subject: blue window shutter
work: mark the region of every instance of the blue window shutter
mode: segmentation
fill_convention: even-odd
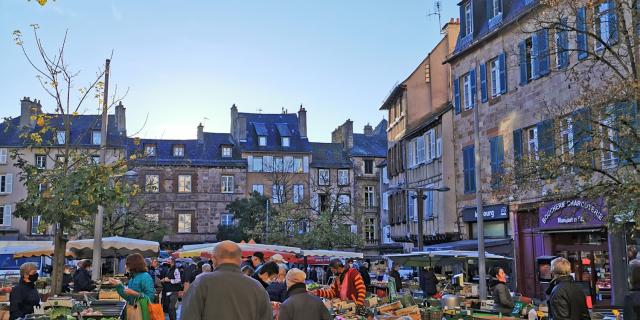
[[[519,44],[519,57],[520,79],[520,85],[523,86],[527,84],[528,82],[527,69],[526,48],[526,42],[522,40]]]
[[[542,76],[549,74],[550,70],[550,57],[549,50],[548,33],[548,29],[543,29],[538,32],[537,40],[539,41],[538,48],[537,57],[539,65],[539,75]]]
[[[562,69],[567,67],[569,63],[569,56],[568,35],[567,26],[568,26],[566,18],[561,18],[561,30],[557,30],[556,41],[556,49],[558,57],[558,68]]]
[[[576,44],[578,53],[577,57],[581,60],[588,57],[587,47],[587,43],[586,26],[586,7],[581,7],[577,9],[576,16],[576,28],[577,32],[576,37]]]
[[[464,193],[470,193],[475,192],[475,174],[474,169],[475,169],[474,146],[472,145],[463,149],[463,167],[464,175],[463,173],[464,181]]]
[[[490,156],[491,162],[492,176],[491,183],[492,187],[498,187],[500,184],[500,175],[503,174],[504,148],[502,136],[497,136],[490,139]]]
[[[460,25],[459,38],[462,38],[467,35],[463,33],[466,31],[466,23],[465,18],[464,5],[460,5],[459,7],[460,11]]]
[[[522,129],[517,129],[513,131],[513,139],[514,157],[516,161],[522,160],[523,150],[522,133]]]
[[[533,79],[537,79],[540,75],[539,74],[539,69],[538,54],[539,48],[538,33],[533,33],[531,39],[532,44],[531,55],[531,66],[532,74],[531,78]]]
[[[454,78],[453,82],[454,86],[454,103],[455,113],[458,114],[461,112],[461,106],[460,91],[459,78]]]
[[[486,65],[487,64],[483,63],[480,66],[480,72],[481,98],[481,102],[484,102],[483,103],[488,101],[487,82],[486,69]]]
[[[574,126],[573,124],[574,140],[574,148],[575,152],[584,151],[586,147],[585,145],[590,142],[592,138],[591,133],[592,129],[590,112],[588,108],[584,108],[573,112]]]
[[[477,89],[476,84],[476,75],[475,66],[469,73],[470,77],[471,91],[471,99],[472,101],[471,106],[474,107],[476,106]]]
[[[492,0],[488,0],[484,2],[486,3],[486,11],[487,21],[492,18],[493,18],[493,2]]]
[[[470,177],[469,178],[471,183],[470,184],[470,189],[471,193],[476,191],[475,170],[475,155],[474,148],[473,146],[468,149],[468,151],[470,162],[469,166],[470,168],[469,173]]]
[[[608,2],[608,12],[607,16],[609,28],[609,43],[610,45],[616,43],[618,40],[618,27],[616,11],[615,2],[616,1],[610,0]]]
[[[539,150],[543,152],[547,156],[553,156],[555,153],[555,145],[553,119],[547,119],[537,124]]]
[[[507,92],[507,77],[506,60],[506,56],[504,52],[498,56],[500,79],[500,88],[499,93],[503,94]]]

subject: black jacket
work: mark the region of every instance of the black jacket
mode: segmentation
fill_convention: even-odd
[[[586,303],[586,297],[580,286],[575,283],[573,277],[569,276],[561,276],[552,280],[547,290],[547,294],[550,295],[549,302],[549,320],[582,320],[591,319]]]
[[[625,296],[624,305],[624,319],[640,319],[640,289],[633,289]]]
[[[279,302],[283,302],[286,300],[287,296],[287,288],[285,282],[271,282],[266,289],[269,295],[271,301]]]
[[[93,291],[96,287],[91,279],[91,275],[86,269],[80,269],[76,271],[73,277],[74,287],[74,292],[88,291]]]
[[[496,311],[500,312],[504,314],[510,314],[513,310],[514,306],[514,302],[512,298],[511,294],[508,288],[505,283],[498,280],[494,278],[490,280],[489,285],[491,289],[493,299]]]
[[[425,295],[430,296],[434,295],[437,293],[437,289],[436,285],[438,281],[434,272],[429,270],[430,271],[423,271],[421,275],[420,281],[420,285],[421,289],[425,294]]]
[[[370,286],[371,282],[370,274],[365,266],[360,266],[359,271],[363,279],[365,286]]]
[[[62,292],[70,292],[70,283],[73,282],[73,276],[70,274],[63,273],[62,284]]]
[[[25,316],[34,312],[34,307],[40,305],[40,298],[34,283],[29,282],[25,282],[22,278],[18,285],[14,286],[10,294],[10,320],[14,320]]]
[[[327,320],[331,319],[328,310],[320,298],[307,293],[306,286],[304,283],[299,283],[294,285],[289,288],[288,293],[289,296],[284,303],[281,304],[279,311],[279,320]]]
[[[265,290],[269,287],[269,284],[263,281],[259,276],[257,272],[251,277],[256,280],[263,286]]]
[[[392,269],[389,273],[389,277],[390,275],[395,281],[396,290],[401,290],[402,288],[402,279],[398,271]]]

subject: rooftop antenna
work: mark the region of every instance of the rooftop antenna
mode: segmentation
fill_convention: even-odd
[[[442,29],[441,17],[442,5],[440,0],[435,0],[433,4],[433,9],[427,11],[427,17],[430,17],[437,16],[438,20],[439,29],[442,35],[443,32]]]
[[[201,123],[204,125],[202,126],[206,125],[206,121],[211,119],[208,118],[206,117],[201,118],[203,119]]]
[[[261,108],[257,108],[257,113],[262,113],[263,109]]]

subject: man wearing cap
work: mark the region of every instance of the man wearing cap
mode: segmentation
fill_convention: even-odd
[[[294,268],[286,273],[286,282],[288,293],[288,298],[280,306],[278,320],[330,320],[330,315],[328,310],[320,299],[307,293],[305,281],[306,277],[305,272],[296,268]]]
[[[337,297],[344,301],[353,301],[358,305],[363,306],[366,294],[366,287],[359,271],[353,268],[346,268],[341,260],[337,259],[332,259],[329,264],[329,267],[331,271],[336,277],[330,288],[326,289],[321,289],[311,292],[321,297],[328,298],[333,298]]]

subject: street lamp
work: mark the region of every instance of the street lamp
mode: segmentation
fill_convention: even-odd
[[[419,199],[422,201],[418,201],[418,209],[417,207],[418,215],[418,231],[417,238],[418,251],[424,251],[424,233],[423,229],[424,209],[424,200],[426,199],[426,195],[424,195],[424,192],[430,192],[434,191],[439,192],[446,192],[450,190],[450,188],[445,186],[446,187],[435,188],[431,187],[423,188],[416,188],[417,193],[414,197]]]

